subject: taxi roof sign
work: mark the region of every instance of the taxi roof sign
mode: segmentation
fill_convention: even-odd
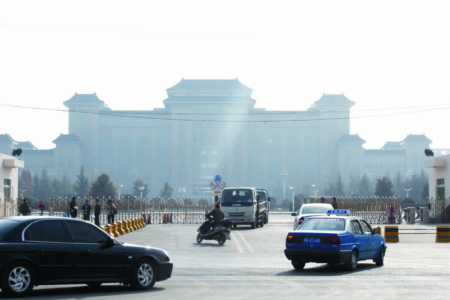
[[[351,214],[349,210],[343,209],[334,209],[332,210],[328,210],[327,213],[329,215],[337,215],[350,216]]]

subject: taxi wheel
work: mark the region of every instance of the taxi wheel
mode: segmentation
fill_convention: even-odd
[[[353,251],[349,259],[345,264],[346,269],[351,270],[349,271],[354,271],[356,269],[358,260],[358,255],[356,251]]]
[[[295,270],[303,270],[305,266],[305,263],[304,262],[292,261],[291,260],[292,266],[293,266]]]
[[[385,251],[384,247],[380,250],[379,254],[375,260],[376,265],[379,266],[383,266],[384,264],[384,259]]]

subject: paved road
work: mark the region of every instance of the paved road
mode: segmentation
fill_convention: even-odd
[[[261,229],[252,230],[244,227],[232,231],[231,240],[220,246],[215,241],[205,241],[198,245],[195,240],[198,225],[190,224],[182,225],[156,224],[120,237],[120,241],[155,246],[167,250],[174,265],[173,275],[171,279],[156,284],[153,290],[146,292],[136,292],[122,286],[114,285],[106,285],[94,290],[81,286],[45,286],[36,288],[33,298],[40,299],[121,299],[251,299],[362,299],[368,298],[385,299],[450,299],[450,244],[444,243],[436,244],[434,234],[420,235],[401,235],[399,243],[389,243],[384,266],[379,268],[371,261],[361,262],[355,272],[349,272],[337,267],[332,267],[322,264],[307,264],[304,271],[294,271],[283,253],[286,234],[291,228],[292,217],[288,215],[271,215],[270,223]],[[435,228],[435,226],[401,224],[400,228]]]

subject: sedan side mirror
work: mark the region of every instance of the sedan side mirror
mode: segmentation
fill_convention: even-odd
[[[292,216],[297,216],[297,212],[296,214],[295,212],[290,215]]]

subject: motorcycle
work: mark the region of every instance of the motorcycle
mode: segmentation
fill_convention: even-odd
[[[220,245],[224,244],[226,240],[231,240],[230,235],[232,222],[228,219],[224,219],[218,224],[205,228],[207,223],[211,222],[212,218],[208,218],[210,219],[206,221],[198,228],[197,243],[201,243],[204,240],[216,240]]]

